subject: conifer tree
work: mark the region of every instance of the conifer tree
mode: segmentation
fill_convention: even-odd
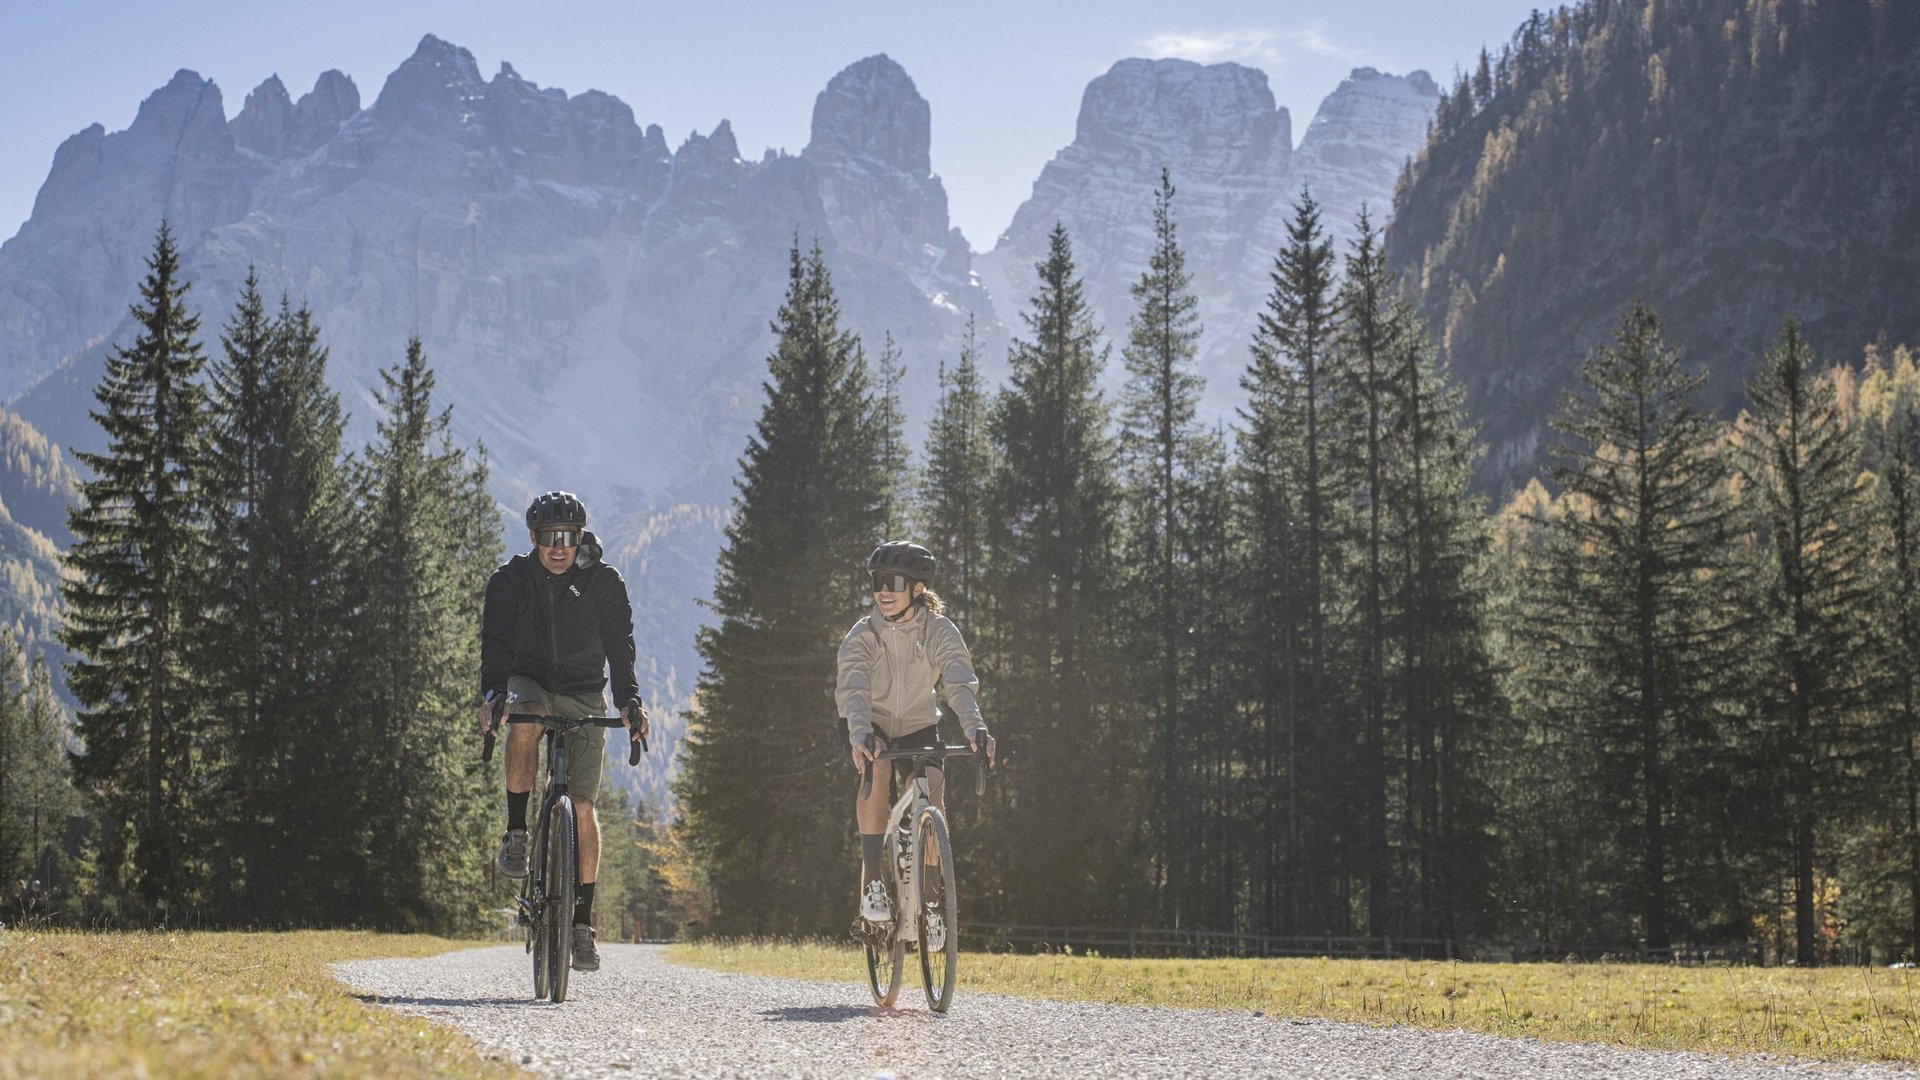
[[[919,493],[920,522],[916,530],[941,567],[939,589],[952,617],[972,641],[978,639],[983,628],[977,615],[987,598],[981,595],[980,583],[985,564],[987,486],[994,468],[993,448],[988,436],[988,407],[978,367],[974,321],[970,314],[964,346],[955,368],[939,367],[940,391],[925,449],[926,462]]]
[[[209,617],[202,620],[197,663],[215,724],[230,752],[223,776],[225,846],[232,852],[226,881],[238,916],[294,921],[353,917],[352,911],[325,911],[324,893],[305,880],[305,867],[318,863],[351,865],[335,821],[341,792],[355,787],[337,740],[327,735],[347,722],[337,711],[350,659],[349,503],[341,464],[343,419],[338,398],[324,383],[327,356],[309,312],[283,302],[278,317],[268,320],[251,273],[223,340],[225,355],[211,369],[213,433],[206,495],[210,527],[221,542],[209,555],[205,592]]]
[[[206,873],[196,854],[203,846],[206,733],[187,662],[189,621],[200,611],[194,588],[205,542],[200,488],[205,478],[206,395],[198,377],[207,359],[196,339],[199,318],[187,310],[178,252],[168,226],[161,224],[133,316],[139,328],[134,344],[115,348],[96,396],[103,409],[93,414],[107,435],[107,451],[77,455],[94,477],[81,484],[82,505],[70,515],[76,542],[67,554],[66,623],[60,639],[74,654],[67,681],[81,707],[76,726],[84,748],[73,758],[77,780],[98,799],[105,830],[102,857],[116,885],[137,890],[148,905],[196,901]]]
[[[1756,663],[1753,685],[1761,737],[1755,761],[1771,769],[1785,825],[1794,894],[1796,958],[1801,965],[1817,964],[1815,892],[1820,826],[1843,809],[1843,770],[1858,748],[1849,727],[1862,703],[1864,681],[1855,661],[1863,644],[1866,577],[1854,448],[1835,405],[1833,383],[1814,377],[1812,349],[1791,317],[1747,386],[1754,413],[1742,419],[1738,468],[1750,491],[1750,517],[1762,557],[1752,572],[1754,626],[1749,653]]]
[[[882,349],[874,372],[875,384],[873,423],[883,476],[882,488],[885,499],[885,523],[881,534],[890,539],[906,539],[912,507],[912,497],[915,486],[908,447],[904,431],[905,420],[901,404],[899,387],[906,370],[901,364],[899,348],[889,332],[884,335]]]
[[[1108,700],[1114,682],[1110,593],[1117,508],[1108,408],[1096,384],[1105,360],[1064,226],[1055,225],[1047,258],[1037,264],[1038,286],[1022,317],[1032,340],[1015,340],[1010,349],[1010,384],[1000,392],[990,426],[998,460],[990,497],[988,587],[995,599],[995,700],[1017,703],[1020,754],[1009,754],[1003,774],[1011,805],[996,846],[1007,852],[1008,901],[1051,921],[1091,921],[1127,910],[1131,830],[1114,824],[1133,821],[1131,776],[1139,764],[1129,731],[1116,728]]]
[[[23,907],[57,904],[66,890],[59,855],[68,815],[78,809],[77,794],[70,785],[64,749],[64,721],[45,663],[37,657],[30,663],[9,628],[0,627],[0,907],[17,903]]]
[[[1163,920],[1180,927],[1200,898],[1198,876],[1189,873],[1184,859],[1192,847],[1196,813],[1186,771],[1193,763],[1187,725],[1199,719],[1183,686],[1183,643],[1195,592],[1181,511],[1190,498],[1196,456],[1207,434],[1194,421],[1204,381],[1193,363],[1202,329],[1171,206],[1176,191],[1164,167],[1153,207],[1154,246],[1147,268],[1130,289],[1135,306],[1123,355],[1128,378],[1123,394],[1120,454],[1129,529],[1124,584],[1144,601],[1135,611],[1133,671],[1146,707],[1156,761],[1154,860]],[[1139,615],[1151,614],[1142,626]]]
[[[1913,659],[1920,656],[1920,369],[1910,352],[1901,348],[1888,362],[1872,359],[1860,393],[1868,451],[1876,461],[1872,566],[1876,637],[1875,664],[1882,676],[1878,693],[1885,737],[1876,741],[1895,769],[1889,818],[1896,820],[1894,834],[1901,837],[1901,867],[1909,908],[1905,937],[1909,957],[1920,957],[1920,671]]]
[[[1430,936],[1460,937],[1469,915],[1485,910],[1492,858],[1484,840],[1492,823],[1492,799],[1483,774],[1488,748],[1503,714],[1487,640],[1491,584],[1484,559],[1493,534],[1481,499],[1469,491],[1477,448],[1464,418],[1463,392],[1435,362],[1435,351],[1408,302],[1396,300],[1392,309],[1397,347],[1390,376],[1396,417],[1393,460],[1386,481],[1389,506],[1388,543],[1397,567],[1391,633],[1402,735],[1401,912],[1397,925]]]
[[[883,469],[873,431],[875,408],[860,340],[841,328],[839,307],[819,245],[803,256],[797,244],[791,250],[787,294],[771,328],[778,339],[768,362],[767,398],[741,463],[726,544],[719,557],[712,606],[719,623],[700,632],[697,645],[704,661],[684,769],[674,787],[690,842],[706,864],[716,896],[715,928],[730,932],[817,933],[845,925],[855,876],[849,801],[856,779],[848,764],[847,734],[832,700],[837,647],[867,600],[864,562],[886,524]]]
[[[1396,424],[1390,374],[1397,354],[1409,345],[1403,338],[1407,322],[1393,317],[1394,283],[1377,233],[1363,207],[1347,260],[1339,297],[1342,325],[1331,372],[1335,386],[1336,467],[1341,478],[1341,492],[1357,510],[1347,533],[1353,569],[1349,575],[1356,610],[1351,625],[1352,670],[1346,683],[1359,710],[1354,796],[1347,807],[1358,827],[1355,875],[1364,881],[1368,932],[1387,932],[1391,906],[1391,854],[1388,848],[1388,596],[1393,589],[1386,542],[1385,484],[1390,463],[1390,428]]]
[[[1241,413],[1235,485],[1237,514],[1249,548],[1242,589],[1248,611],[1261,613],[1244,630],[1246,691],[1257,713],[1260,788],[1258,898],[1261,925],[1269,932],[1332,927],[1331,894],[1325,890],[1336,835],[1321,809],[1330,770],[1313,767],[1331,734],[1328,631],[1330,561],[1334,555],[1327,474],[1328,357],[1336,331],[1333,254],[1312,195],[1303,189],[1271,275],[1272,286],[1251,345],[1251,361],[1240,382],[1248,400]]]
[[[1571,719],[1599,756],[1603,806],[1620,807],[1613,820],[1622,852],[1636,852],[1639,934],[1652,951],[1670,948],[1675,877],[1699,877],[1696,868],[1677,865],[1676,839],[1701,826],[1682,797],[1684,762],[1709,760],[1722,736],[1714,722],[1730,628],[1723,562],[1730,542],[1729,508],[1722,495],[1725,472],[1717,426],[1691,402],[1706,375],[1684,371],[1653,313],[1637,301],[1623,317],[1613,343],[1597,349],[1582,366],[1590,397],[1568,395],[1552,425],[1570,438],[1553,447],[1555,481],[1579,503],[1576,510],[1550,520],[1562,541],[1552,547],[1555,579],[1567,586],[1548,598],[1549,633],[1565,662],[1560,675],[1579,690],[1570,696]]]
[[[376,437],[356,471],[359,537],[352,559],[359,629],[352,677],[356,721],[342,726],[359,751],[356,772],[367,806],[359,821],[372,878],[361,892],[379,924],[441,930],[469,928],[478,920],[490,807],[483,773],[475,764],[474,736],[464,720],[474,697],[473,674],[478,668],[480,611],[485,578],[500,560],[497,506],[485,491],[487,469],[483,450],[476,460],[450,443],[450,408],[435,411],[434,378],[417,338],[409,340],[404,362],[383,371]]]

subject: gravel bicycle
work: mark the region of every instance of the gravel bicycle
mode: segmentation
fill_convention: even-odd
[[[571,718],[517,714],[505,717],[506,723],[540,725],[547,745],[548,779],[532,841],[528,873],[518,900],[517,923],[527,929],[526,951],[532,956],[534,999],[549,998],[556,1004],[565,1001],[570,971],[570,924],[577,897],[579,867],[574,804],[565,783],[569,763],[563,735],[583,727],[625,727],[620,715]],[[635,766],[647,746],[644,734],[638,742],[632,743],[627,764]],[[482,762],[490,761],[495,737],[489,732],[484,739]],[[503,702],[494,709],[495,724],[500,722]]]
[[[978,756],[972,746],[943,746],[882,750],[864,767],[860,796],[864,801],[872,791],[874,762],[901,759],[913,763],[909,781],[889,813],[884,851],[893,901],[893,919],[881,924],[857,917],[851,929],[864,946],[873,1000],[881,1007],[893,1007],[901,985],[906,947],[911,942],[917,951],[929,1009],[945,1014],[951,1002],[955,984],[959,931],[954,861],[947,822],[941,810],[932,804],[926,766],[944,766],[946,759]],[[985,769],[976,769],[975,795],[984,793]]]

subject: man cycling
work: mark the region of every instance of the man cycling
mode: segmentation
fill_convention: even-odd
[[[629,594],[618,570],[600,561],[601,547],[594,534],[586,530],[587,510],[573,493],[552,490],[535,498],[524,515],[533,548],[501,565],[487,583],[483,613],[479,725],[483,735],[494,732],[496,705],[503,701],[506,714],[577,717],[605,714],[608,675],[631,741],[639,741],[648,733],[648,717],[638,693]],[[594,805],[602,767],[606,728],[583,727],[565,735],[569,766],[566,782],[576,813],[580,885],[572,918],[572,969],[591,972],[599,968],[591,910],[599,858],[599,830]],[[530,846],[526,817],[534,781],[540,728],[536,725],[510,725],[505,758],[507,826],[497,864],[502,876],[526,878]]]

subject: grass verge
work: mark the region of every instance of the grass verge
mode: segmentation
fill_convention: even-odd
[[[501,1063],[483,1058],[463,1036],[419,1018],[367,1005],[326,970],[330,962],[363,958],[434,955],[470,944],[431,937],[328,931],[281,933],[110,933],[0,929],[0,1078],[91,1076],[224,1077],[234,1076],[501,1077],[520,1075]]]
[[[1167,960],[965,953],[958,969],[962,989],[1046,999],[1255,1011],[1276,1015],[1468,1030],[1492,1034],[1665,1049],[1742,1053],[1763,1052],[1832,1060],[1912,1061],[1920,1058],[1920,972],[1882,969],[1692,968],[1631,964],[1489,964],[1315,959]],[[832,942],[707,941],[669,947],[668,959],[688,965],[785,977],[859,982],[857,996],[866,997],[864,960],[857,947]],[[918,974],[909,962],[908,981]]]

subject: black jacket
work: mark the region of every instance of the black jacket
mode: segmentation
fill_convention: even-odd
[[[516,555],[493,573],[486,588],[482,632],[481,690],[504,692],[510,675],[530,677],[551,693],[586,694],[598,692],[608,683],[604,670],[611,670],[615,709],[638,696],[631,605],[626,585],[617,570],[603,563],[577,564],[563,575],[550,574],[531,553]]]

